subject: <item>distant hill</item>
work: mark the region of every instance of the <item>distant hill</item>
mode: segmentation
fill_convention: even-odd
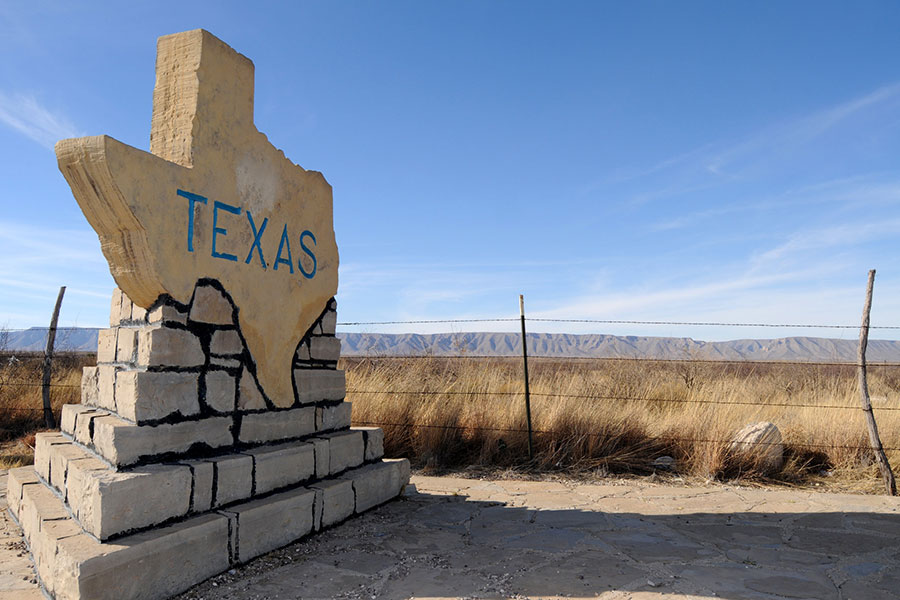
[[[616,357],[682,359],[783,361],[856,361],[858,341],[809,337],[792,337],[772,339],[745,339],[717,342],[707,342],[686,338],[631,336],[528,333],[528,350],[530,356],[607,358]],[[511,333],[405,334],[379,334],[339,333],[342,343],[342,355],[400,356],[430,353],[436,356],[465,354],[481,356],[517,356],[521,354],[520,335]],[[869,340],[867,358],[871,362],[900,362],[900,341]]]
[[[784,361],[856,361],[857,340],[808,337],[791,337],[771,339],[745,339],[717,342],[707,342],[686,338],[662,337],[528,333],[529,352],[530,356],[607,358],[614,357],[681,359]],[[479,356],[518,356],[521,352],[519,333],[382,334],[378,333],[341,333],[337,335],[342,341],[342,354],[348,356],[402,356],[430,354],[436,356],[449,356],[463,354]],[[73,328],[59,330],[57,334],[57,350],[96,352],[98,328]],[[46,344],[47,328],[32,328],[27,330],[10,332],[4,349],[16,351],[42,351]],[[900,362],[900,341],[869,340],[867,359],[873,362]],[[0,351],[4,345],[0,338]]]
[[[0,331],[0,351],[6,350],[11,351],[44,351],[46,347],[48,328],[44,327],[36,327],[23,330],[14,330],[6,332]],[[62,351],[96,352],[99,328],[77,328],[61,328],[57,330],[55,342],[55,350]]]

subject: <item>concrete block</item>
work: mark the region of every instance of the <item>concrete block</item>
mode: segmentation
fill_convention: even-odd
[[[128,327],[119,327],[116,343],[116,361],[122,363],[130,363],[135,361],[135,355],[137,329]]]
[[[189,317],[192,321],[218,325],[230,325],[234,324],[232,304],[217,289],[211,286],[197,286],[195,290]]]
[[[337,337],[316,336],[310,337],[309,355],[311,360],[318,361],[336,361],[340,358],[341,342]]]
[[[409,484],[411,473],[410,461],[405,458],[385,458],[380,462],[390,465],[398,471],[400,480],[403,487]]]
[[[170,366],[187,367],[202,366],[205,361],[205,356],[199,340],[195,335],[184,329],[178,329],[166,327],[147,327],[139,330],[138,341],[137,364],[141,366]]]
[[[41,484],[37,473],[32,466],[27,466],[8,470],[6,497],[9,509],[18,518],[20,510],[23,488],[28,485],[34,485]]]
[[[149,421],[159,420],[177,414],[185,417],[198,414],[200,409],[198,397],[198,373],[134,371],[119,371],[116,381],[116,412],[122,417],[140,424]]]
[[[329,473],[333,475],[357,466],[363,463],[365,450],[362,431],[347,431],[329,434],[321,436],[329,441]]]
[[[32,537],[31,551],[38,574],[46,587],[50,588],[53,582],[52,577],[57,548],[57,542],[63,538],[83,534],[81,527],[73,518],[41,522],[41,531]],[[45,596],[41,595],[39,599],[43,600]]]
[[[355,427],[350,430],[363,432],[365,446],[365,461],[371,461],[382,458],[384,454],[383,447],[383,442],[384,438],[383,429],[371,427]]]
[[[81,400],[83,404],[94,406],[99,406],[99,374],[98,367],[94,366],[90,367],[84,367],[82,371],[81,388]]]
[[[41,523],[45,521],[69,518],[68,514],[63,504],[50,488],[42,484],[23,486],[18,518],[29,544],[34,538],[35,534],[40,531]]]
[[[66,478],[68,473],[70,462],[86,459],[96,460],[94,456],[84,449],[73,443],[69,442],[70,443],[53,445],[50,450],[50,477],[48,480],[52,486],[65,497],[66,493]]]
[[[241,375],[237,405],[239,410],[245,411],[250,410],[262,410],[267,408],[264,398],[251,373],[245,367]]]
[[[268,492],[304,481],[314,476],[315,470],[315,454],[313,445],[309,443],[295,443],[254,449],[246,451],[255,459],[255,494],[264,494]]]
[[[109,416],[110,413],[101,409],[95,409],[90,411],[86,411],[78,415],[75,426],[75,430],[73,436],[76,441],[86,446],[92,445],[93,441],[93,420],[103,416]]]
[[[231,414],[236,408],[236,378],[224,371],[208,371],[205,375],[205,400],[208,407],[217,412]]]
[[[136,426],[113,416],[95,417],[93,441],[95,451],[118,467],[135,464],[141,460],[168,453],[183,453],[196,446],[214,449],[233,445],[231,429],[232,421],[227,417],[214,417],[201,420],[153,426]]]
[[[119,369],[112,365],[106,365],[102,364],[97,367],[98,371],[98,393],[96,399],[96,404],[93,405],[109,410],[115,410],[115,383],[116,375]],[[86,404],[84,396],[81,401]]]
[[[315,432],[315,407],[307,407],[289,410],[263,413],[247,414],[242,417],[239,438],[242,443],[261,443],[298,438]]]
[[[163,600],[181,592],[193,585],[227,569],[229,565],[229,531],[227,518],[216,513],[198,516],[183,522],[101,544],[86,534],[65,537],[56,541],[56,556],[49,579],[54,583],[56,600]]]
[[[313,528],[313,508],[316,492],[305,488],[299,488],[233,507],[232,511],[238,515],[238,561],[243,562],[292,542],[311,532]]]
[[[222,506],[236,501],[250,498],[253,480],[253,458],[248,455],[230,455],[222,457],[217,457],[208,460],[214,465],[214,476],[215,488],[212,501],[213,506]]]
[[[116,361],[117,335],[118,327],[98,330],[98,338],[97,363],[111,363]]]
[[[352,482],[348,480],[328,480],[309,486],[312,489],[321,491],[321,496],[318,500],[322,503],[317,508],[321,507],[320,518],[315,529],[327,527],[343,521],[353,514],[355,509],[355,496]]]
[[[50,446],[56,444],[67,444],[72,443],[59,433],[49,432],[43,432],[35,434],[34,459],[34,470],[46,481],[50,481]]]
[[[102,460],[88,454],[79,454],[68,447],[65,451],[54,453],[51,463],[51,470],[55,466],[61,474],[65,484],[58,488],[64,500],[68,502],[69,485],[79,487],[84,485],[80,482],[89,477],[89,473],[93,471],[103,472],[110,471],[109,466]]]
[[[122,295],[122,299],[120,307],[119,316],[120,322],[127,323],[131,320],[131,316],[133,311],[133,301],[123,291]]]
[[[228,520],[220,515],[202,515],[181,523],[122,538],[114,542],[101,543],[81,530],[77,522],[69,517],[61,500],[46,487],[37,483],[20,484],[21,473],[13,472],[10,478],[13,493],[23,494],[23,489],[29,489],[23,504],[21,524],[29,543],[38,572],[49,593],[58,600],[163,600],[229,567],[229,537]]]
[[[210,365],[230,369],[238,369],[242,366],[242,362],[239,360],[234,358],[224,357],[210,356]]]
[[[132,306],[131,321],[145,321],[146,319],[147,313],[146,309],[132,302]]]
[[[343,478],[352,481],[355,493],[356,503],[355,512],[360,513],[385,502],[399,495],[403,487],[409,480],[409,463],[405,458],[396,460],[383,461],[348,472]]]
[[[327,369],[294,369],[294,382],[299,404],[308,404],[326,400],[343,400],[346,394],[345,379],[345,374],[343,370]]]
[[[337,315],[335,310],[329,310],[323,315],[321,323],[321,332],[325,335],[335,335],[336,331],[336,323]]]
[[[83,460],[71,462],[67,486],[67,501],[74,515],[82,525],[84,530],[102,540],[130,531],[162,523],[172,518],[186,515],[190,508],[192,478],[190,468],[182,465],[155,465],[122,472],[93,468],[96,464]]]
[[[330,406],[316,407],[316,431],[331,431],[348,428],[351,423],[351,417],[352,403],[348,402],[343,402],[337,405]]]
[[[316,471],[315,475],[318,480],[329,476],[330,459],[329,446],[329,440],[321,438],[314,438],[310,441],[313,444],[315,456],[315,467]]]
[[[119,325],[122,320],[122,306],[125,296],[119,288],[114,288],[111,299],[110,312],[110,327]],[[129,306],[128,312],[129,316],[131,311]]]
[[[229,329],[227,330],[217,330],[213,332],[210,343],[210,353],[220,355],[240,355],[243,351],[243,344],[236,330]]]
[[[193,481],[192,487],[193,493],[191,504],[191,512],[198,513],[204,512],[212,508],[212,500],[214,476],[214,465],[209,461],[188,461],[180,464],[187,466],[191,469]]]
[[[187,318],[187,314],[178,310],[175,306],[163,304],[148,312],[147,321],[151,324],[173,323],[186,324]]]
[[[98,409],[92,406],[87,406],[83,404],[64,404],[61,409],[60,430],[73,436],[75,432],[76,422],[78,417],[83,414],[95,413]]]

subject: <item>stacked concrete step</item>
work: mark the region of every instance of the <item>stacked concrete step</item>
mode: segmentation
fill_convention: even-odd
[[[254,364],[236,324],[236,311],[226,292],[213,282],[201,282],[187,307],[162,298],[149,312],[137,308],[118,290],[113,296],[111,328],[100,333],[97,366],[84,369],[81,404],[64,406],[60,432],[37,435],[35,466],[9,472],[9,507],[23,528],[44,587],[56,598],[164,598],[221,571],[395,497],[410,478],[408,461],[383,460],[383,435],[379,428],[350,428],[351,406],[345,400],[344,373],[336,368],[341,343],[333,336],[336,316],[333,300],[300,342],[294,361],[294,395],[290,398],[268,398],[256,382]],[[130,566],[127,577],[109,577],[118,569]]]
[[[9,472],[8,497],[10,510],[24,531],[42,583],[47,591],[57,599],[121,600],[126,599],[150,600],[167,598],[215,574],[385,502],[396,496],[409,479],[409,466],[405,459],[382,461],[346,471],[341,475],[202,514],[164,526],[102,542],[84,529],[82,521],[72,515],[68,505],[29,467],[14,469]]]

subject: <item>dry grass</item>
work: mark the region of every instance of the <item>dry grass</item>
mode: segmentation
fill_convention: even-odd
[[[42,376],[42,355],[38,353],[0,353],[0,469],[29,464],[33,459],[34,434],[44,429],[41,380]],[[96,363],[92,354],[76,354],[70,353],[57,355],[52,363],[50,400],[58,423],[62,404],[80,402],[81,367]]]
[[[410,458],[417,467],[432,470],[478,467],[535,472],[651,473],[658,457],[673,456],[677,473],[697,477],[800,484],[821,483],[830,488],[879,493],[882,484],[872,458],[858,396],[854,367],[754,365],[534,359],[530,362],[535,459],[528,461],[521,365],[520,360],[459,358],[368,359],[344,358],[339,367],[347,370],[347,384],[355,424],[378,423],[385,431],[385,454]],[[41,356],[19,354],[16,361],[0,354],[0,468],[29,462],[34,433],[43,429],[40,386]],[[777,473],[762,474],[752,460],[736,456],[728,450],[728,439],[743,426],[758,421],[773,421],[785,438],[785,466]],[[900,368],[872,367],[868,381],[884,446],[900,449],[900,410],[897,401],[900,396]],[[81,367],[94,363],[94,355],[62,355],[54,362],[52,400],[57,419],[63,403],[78,403]],[[900,469],[900,451],[887,451],[891,464]]]
[[[344,359],[355,423],[382,423],[388,455],[409,457],[416,465],[428,469],[458,468],[463,466],[516,467],[521,469],[647,473],[653,471],[653,461],[660,456],[673,456],[679,474],[722,479],[738,478],[793,483],[826,482],[829,486],[858,491],[879,491],[881,483],[872,460],[858,394],[854,367],[753,365],[538,359],[530,362],[533,424],[535,434],[535,459],[528,462],[524,402],[520,361],[509,359],[415,359]],[[785,439],[785,466],[776,473],[762,473],[755,460],[730,453],[728,440],[744,425],[769,420],[779,427]],[[884,446],[900,448],[900,411],[887,410],[900,396],[900,369],[871,368],[869,382]],[[900,465],[900,452],[888,451],[892,465]]]

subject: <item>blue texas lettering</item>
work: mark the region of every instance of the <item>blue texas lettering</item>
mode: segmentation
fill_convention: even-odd
[[[237,262],[237,255],[218,250],[228,233],[228,228],[219,224],[220,212],[238,216],[242,213],[242,208],[215,200],[212,204],[213,216],[212,223],[211,256],[220,259]],[[266,271],[268,267],[263,251],[262,240],[269,222],[266,216],[258,227],[249,209],[244,211],[253,240],[248,250],[244,264],[252,264],[254,254],[259,258],[259,266]],[[310,280],[315,276],[317,269],[317,259],[315,254],[316,238],[310,230],[303,230],[298,239],[301,251],[312,265],[309,271],[304,268],[303,259],[298,259],[296,266],[302,276]],[[209,206],[208,198],[178,188],[177,195],[188,199],[187,252],[194,252],[195,212],[201,209],[200,205]],[[280,265],[286,266],[290,274],[294,273],[295,266],[291,249],[291,238],[286,223],[282,230],[272,271],[277,271]]]

